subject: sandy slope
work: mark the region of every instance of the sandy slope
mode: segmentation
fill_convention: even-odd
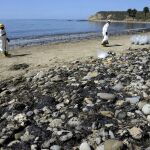
[[[50,66],[61,65],[77,59],[83,59],[87,57],[92,56],[97,57],[97,51],[114,51],[118,53],[126,52],[130,47],[132,48],[149,47],[149,45],[142,46],[136,45],[131,45],[130,43],[130,39],[131,35],[121,35],[123,36],[111,37],[110,40],[110,47],[102,47],[101,44],[101,39],[87,40],[83,40],[79,42],[73,42],[54,44],[44,45],[38,46],[28,47],[17,49],[9,52],[13,55],[11,56],[13,57],[9,58],[0,57],[0,80],[6,79],[16,75],[39,71],[40,70],[49,68]],[[29,68],[25,70],[14,71],[10,71],[9,69],[11,65],[18,64],[22,64],[20,63],[25,63],[29,64]]]

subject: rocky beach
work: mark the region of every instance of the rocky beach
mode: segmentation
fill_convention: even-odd
[[[10,79],[1,80],[0,85],[0,144],[1,150],[49,150],[47,149],[54,150],[150,150],[150,96],[150,68],[150,48],[138,48],[134,49],[130,48],[124,53],[108,52],[108,57],[101,59],[99,59],[92,56],[82,60],[75,60],[59,66],[49,67],[49,69],[30,74],[24,73]],[[10,68],[11,70],[28,69],[28,64],[19,64]]]
[[[85,2],[81,0],[72,1],[68,0],[56,0],[54,1],[46,0],[42,2],[37,0],[23,1],[13,0],[13,1],[1,1],[0,26],[0,150],[150,150],[150,5],[147,0],[139,1],[138,2],[129,0],[123,1],[116,1],[111,0],[101,1],[98,0]]]

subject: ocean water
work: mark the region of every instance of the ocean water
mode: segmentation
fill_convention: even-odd
[[[98,37],[101,36],[101,31],[104,24],[104,22],[100,23],[101,22],[94,22],[75,20],[50,20],[52,19],[42,20],[39,19],[35,20],[25,20],[21,19],[19,20],[0,20],[0,22],[4,23],[5,24],[8,36],[11,40],[10,45],[13,46],[19,46],[32,45],[48,43],[53,42],[64,42],[70,40],[76,39],[77,40],[88,38]],[[127,32],[125,31],[131,30],[150,29],[150,24],[138,23],[128,23],[130,24],[124,23],[111,23],[109,30],[109,33],[113,34]]]

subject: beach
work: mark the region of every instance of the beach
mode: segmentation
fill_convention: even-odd
[[[102,47],[99,39],[77,41],[65,43],[53,44],[21,48],[11,51],[12,58],[1,58],[0,62],[1,68],[1,79],[7,79],[0,82],[0,147],[5,150],[10,149],[14,150],[21,149],[25,150],[28,149],[35,150],[39,149],[64,150],[112,150],[112,147],[116,149],[140,150],[144,150],[150,146],[150,136],[149,132],[150,114],[150,73],[149,69],[150,63],[150,52],[149,45],[131,45],[129,41],[130,36],[125,36],[110,37],[110,47]],[[110,51],[106,57],[102,59],[97,58],[97,53],[104,52]]]
[[[107,0],[105,1],[87,1],[79,0],[75,1],[65,0],[56,0],[54,1],[46,0],[42,2],[37,0],[27,1],[12,0],[14,1],[1,1],[0,26],[0,150],[150,150],[150,3],[146,0],[135,2],[130,0],[122,1]]]
[[[97,150],[111,150],[115,145],[117,150],[123,148],[131,150],[142,150],[149,147],[150,136],[149,132],[150,114],[150,79],[149,67],[150,65],[150,48],[149,44],[145,45],[133,45],[130,40],[132,34],[128,35],[110,36],[110,43],[108,47],[102,47],[101,42],[102,38],[75,40],[69,42],[45,44],[46,45],[27,46],[9,51],[12,57],[8,58],[1,56],[0,61],[0,121],[0,147],[6,150],[10,147],[12,150],[21,149],[25,150],[28,149],[35,150],[39,149],[78,150],[92,149]],[[107,56],[101,59],[97,55],[101,53],[109,52]],[[142,35],[150,35],[150,32],[139,34]]]
[[[61,66],[76,60],[84,60],[89,57],[93,57],[97,58],[97,53],[103,51],[110,51],[118,53],[126,53],[130,47],[131,48],[133,49],[140,48],[149,47],[149,45],[135,45],[131,44],[130,39],[132,35],[121,35],[119,36],[111,36],[110,39],[110,43],[109,47],[105,47],[101,46],[101,38],[89,39],[81,40],[61,43],[51,44],[32,46],[17,48],[13,50],[10,50],[11,58],[7,58],[1,57],[0,62],[0,80],[7,79],[12,77],[16,77],[16,75],[32,73],[45,69],[49,69],[51,67],[57,66]],[[18,64],[23,64],[21,63],[25,63],[29,65],[30,66],[26,69],[15,70],[10,70],[10,66]],[[140,33],[143,35],[150,35],[149,31],[148,33]]]

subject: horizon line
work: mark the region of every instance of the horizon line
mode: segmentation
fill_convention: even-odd
[[[70,19],[66,18],[65,19],[61,18],[63,19],[57,18],[59,19],[47,18],[0,18],[0,20],[24,20],[22,19],[27,20],[89,20],[87,19],[72,19],[68,18]]]

